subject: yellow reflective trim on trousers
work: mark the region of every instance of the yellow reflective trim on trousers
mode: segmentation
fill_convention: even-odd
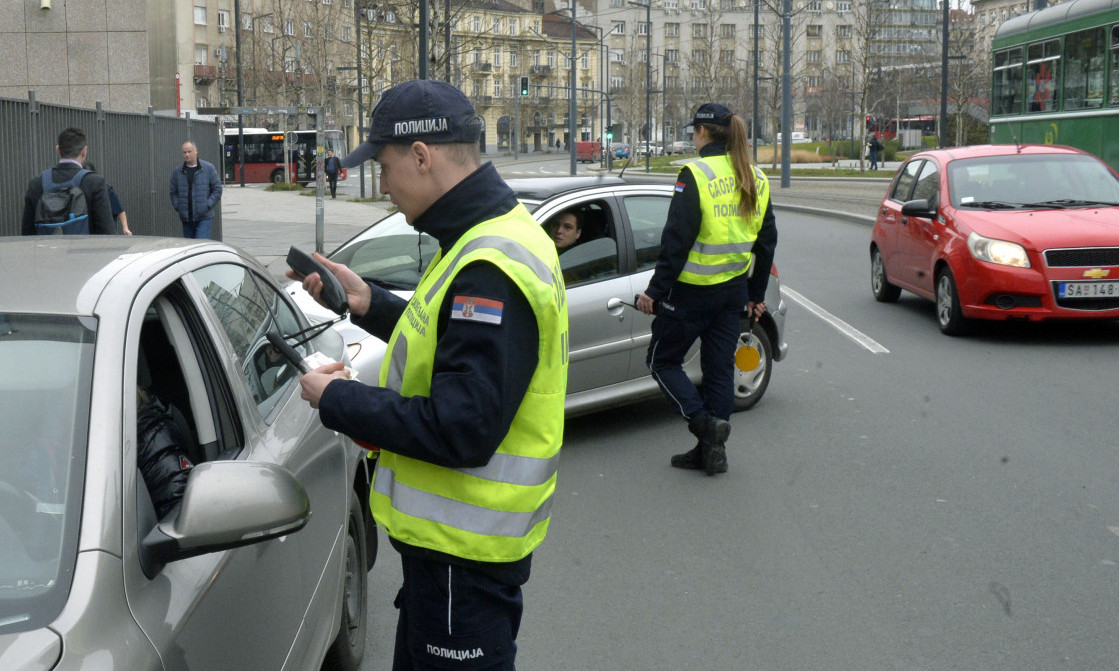
[[[389,498],[394,509],[406,515],[449,527],[481,535],[511,538],[521,538],[529,535],[538,524],[548,519],[554,495],[550,496],[531,512],[500,511],[455,500],[411,487],[397,481],[392,469],[377,465],[374,487],[376,492]]]

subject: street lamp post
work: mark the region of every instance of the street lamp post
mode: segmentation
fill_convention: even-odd
[[[651,83],[652,79],[651,64],[651,0],[644,0],[644,2],[636,2],[630,0],[629,4],[646,9],[646,20],[645,24],[646,34],[646,136],[645,167],[645,171],[650,173],[650,159],[652,134],[651,119]]]
[[[576,0],[571,0],[571,48],[569,58],[570,66],[569,89],[569,112],[568,127],[569,139],[570,173],[573,177],[577,172],[576,137],[576,65],[575,61],[576,53]]]
[[[243,90],[241,44],[241,33],[240,0],[234,0],[234,21],[236,28],[235,37],[236,59],[237,94],[237,103],[239,108],[243,108]],[[240,175],[240,187],[245,188],[244,151],[244,132],[243,115],[238,111],[238,136]]]
[[[758,134],[757,130],[759,113],[758,92],[759,70],[759,62],[758,64],[759,52],[760,0],[754,0],[754,27],[753,60],[753,104],[751,130],[752,130],[753,160],[757,164],[757,144]]]
[[[941,88],[940,113],[940,148],[948,147],[947,140],[947,102],[949,46],[949,21],[950,13],[948,0],[941,0],[942,6],[942,17],[943,25],[942,29]]]

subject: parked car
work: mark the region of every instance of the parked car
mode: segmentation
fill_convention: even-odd
[[[650,144],[646,142],[641,142],[636,145],[634,151],[636,156],[643,156],[650,152],[650,156],[657,156],[662,154],[662,146],[655,144]]]
[[[367,508],[370,468],[361,449],[325,427],[303,399],[294,365],[274,356],[268,334],[289,335],[310,323],[258,262],[221,243],[167,238],[111,236],[56,236],[0,239],[5,278],[0,290],[0,634],[5,669],[293,669],[358,667],[364,655],[367,574],[376,553],[375,532]],[[164,517],[157,517],[151,493],[166,491],[142,477],[137,459],[139,388],[166,403],[189,475],[182,497]],[[330,331],[294,349],[345,361],[344,343]]]
[[[805,132],[795,131],[790,134],[790,143],[792,144],[812,142],[812,139]],[[776,135],[776,143],[782,143],[782,133],[778,132]]]
[[[1078,149],[1047,145],[989,145],[920,152],[900,166],[879,209],[870,244],[871,288],[878,302],[895,302],[903,289],[936,302],[937,324],[946,335],[964,333],[970,319],[1038,321],[1048,319],[1119,319],[1119,177],[1106,163]]]
[[[673,191],[673,184],[628,184],[617,177],[508,180],[509,185],[544,227],[554,215],[570,208],[579,208],[584,224],[578,243],[559,256],[566,285],[570,328],[570,360],[566,409],[569,416],[600,410],[661,394],[644,363],[652,318],[625,305],[646,288],[660,250],[660,241]],[[346,264],[363,277],[408,298],[438,247],[435,240],[414,230],[397,212],[372,225],[329,255],[332,260]],[[773,362],[785,359],[787,348],[783,335],[786,309],[774,267],[766,298],[769,311],[752,329],[744,316],[740,346],[757,349],[760,361],[752,370],[735,370],[736,409],[747,409],[760,401],[772,377]],[[386,344],[345,320],[337,325],[348,345],[361,379],[376,380]],[[299,284],[292,282],[287,289],[312,317],[325,321],[335,316],[312,301]],[[689,353],[686,368],[690,377],[700,380],[698,347]]]
[[[616,159],[625,159],[630,157],[630,148],[629,144],[623,143],[614,143],[612,146],[613,151]]]
[[[693,143],[686,141],[676,141],[668,144],[666,148],[666,154],[678,155],[679,154],[692,154],[696,153],[696,149]]]
[[[602,145],[596,141],[581,141],[576,143],[576,157],[579,162],[584,162],[591,163],[600,161],[602,153]]]

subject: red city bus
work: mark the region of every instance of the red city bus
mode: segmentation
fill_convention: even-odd
[[[284,182],[284,133],[260,128],[244,128],[245,182],[249,183]],[[288,166],[290,181],[309,184],[315,181],[316,157],[316,132],[312,130],[287,131],[289,153]],[[240,182],[240,161],[239,129],[226,127],[223,131],[224,144],[225,178],[226,182]],[[345,138],[341,130],[324,130],[324,151],[333,150],[337,158],[346,156]],[[346,179],[347,172],[344,167],[339,175],[340,180]]]

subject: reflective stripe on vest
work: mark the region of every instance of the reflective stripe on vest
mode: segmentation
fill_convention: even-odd
[[[699,234],[691,249],[678,279],[682,282],[698,285],[715,285],[729,280],[750,270],[753,261],[752,246],[757,237],[769,199],[768,181],[763,172],[755,168],[757,196],[757,208],[747,216],[740,215],[738,186],[730,156],[710,156],[686,165],[696,181],[699,194],[702,217]]]
[[[496,562],[514,561],[528,555],[546,536],[555,486],[562,435],[567,363],[567,313],[565,293],[554,244],[522,205],[511,212],[473,227],[445,254],[436,254],[391,336],[381,371],[381,384],[406,396],[429,395],[435,353],[438,316],[454,278],[463,267],[478,261],[489,262],[503,271],[522,291],[535,313],[540,334],[537,367],[510,429],[487,465],[474,468],[446,468],[382,450],[370,499],[375,519],[395,540],[472,560]]]

